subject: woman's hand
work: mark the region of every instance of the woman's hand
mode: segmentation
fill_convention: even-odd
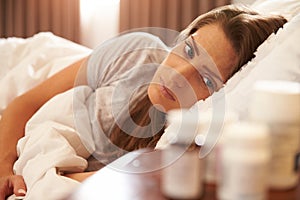
[[[5,200],[6,198],[7,197],[13,194],[14,194],[17,196],[25,196],[26,192],[26,186],[22,176],[18,175],[10,175],[6,176],[0,177],[0,200]]]

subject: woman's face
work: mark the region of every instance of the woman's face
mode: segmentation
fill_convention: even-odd
[[[232,71],[232,67],[237,63],[237,57],[229,41],[222,30],[218,25],[212,24],[200,28],[192,35],[187,39],[176,46],[172,50],[157,70],[148,89],[148,94],[151,102],[160,110],[166,112],[172,109],[181,108],[188,108],[190,107],[199,100],[205,99],[215,91],[218,91],[228,79]]]

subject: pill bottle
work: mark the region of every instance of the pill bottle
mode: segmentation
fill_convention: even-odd
[[[173,110],[167,113],[167,122],[169,126],[167,130],[170,132],[169,135],[173,135],[172,139],[169,141],[170,145],[162,151],[162,161],[166,167],[162,171],[162,180],[161,189],[164,196],[173,199],[199,199],[203,195],[204,189],[203,185],[204,167],[203,160],[199,159],[199,151],[200,147],[195,144],[194,140],[197,133],[197,116],[192,114],[185,110]]]
[[[205,112],[200,114],[198,126],[198,133],[196,137],[196,144],[200,145],[203,147],[208,144],[211,145],[210,149],[203,155],[199,155],[204,158],[205,162],[205,167],[204,182],[207,184],[214,185],[216,184],[217,176],[218,155],[218,152],[223,140],[223,132],[226,126],[227,126],[238,121],[238,115],[231,111],[227,110],[226,112],[222,113]]]
[[[267,124],[270,131],[272,156],[271,159],[270,170],[269,185],[271,189],[277,189],[281,190],[293,188],[297,185],[299,178],[298,164],[299,154],[300,128],[300,84],[295,82],[283,81],[260,81],[255,84],[253,92],[253,97],[250,103],[249,117],[252,121]]]
[[[262,200],[267,199],[268,183],[268,170],[270,158],[270,140],[267,127],[263,125],[246,122],[240,122],[228,126],[224,132],[224,140],[220,151],[219,176],[217,180],[217,195],[219,200],[240,200],[244,199],[251,200]]]

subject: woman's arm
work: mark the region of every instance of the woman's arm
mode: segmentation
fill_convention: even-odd
[[[84,180],[94,174],[96,172],[92,171],[94,172],[90,172],[74,173],[67,174],[63,175],[74,180],[76,180],[80,182],[84,181]]]
[[[74,84],[79,85],[86,84],[85,71],[85,65],[81,65],[88,59],[84,58],[67,67],[56,74],[35,87],[22,95],[14,99],[7,107],[3,113],[0,123],[0,178],[7,176],[13,176],[13,164],[17,158],[16,146],[19,139],[24,136],[24,131],[26,123],[39,108],[51,98],[57,94],[65,91],[74,87]],[[0,179],[0,200],[3,184]],[[80,66],[84,66],[82,70]]]

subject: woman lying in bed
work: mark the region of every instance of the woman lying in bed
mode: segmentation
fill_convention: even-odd
[[[15,169],[18,174],[18,167],[22,168],[20,163],[31,164],[26,161],[26,147],[17,154],[16,149],[18,140],[24,136],[25,125],[32,127],[43,120],[48,121],[47,117],[39,118],[37,112],[47,111],[47,106],[41,107],[54,97],[76,87],[80,91],[72,90],[72,99],[60,107],[65,107],[69,103],[73,105],[75,118],[72,122],[67,122],[70,127],[79,127],[73,134],[79,136],[81,143],[77,143],[90,154],[78,154],[86,160],[91,155],[101,163],[106,164],[129,151],[145,147],[154,147],[162,134],[164,126],[164,113],[172,109],[189,107],[199,100],[205,99],[214,92],[219,90],[228,79],[253,57],[256,49],[270,34],[277,31],[286,21],[282,16],[264,16],[245,8],[232,5],[218,8],[198,17],[181,33],[178,44],[170,50],[158,37],[145,33],[133,33],[122,35],[106,42],[96,49],[90,56],[71,65],[29,91],[13,100],[6,109],[0,122],[0,200],[11,194],[24,196],[28,182],[22,173],[15,175],[13,171],[13,165],[19,156]],[[92,173],[91,172],[66,174],[70,178],[81,181]],[[59,115],[54,118],[64,121],[68,116],[63,112]],[[80,95],[84,95],[84,100],[76,102]],[[29,139],[21,139],[21,145],[27,143]],[[74,147],[71,141],[70,146],[78,150],[78,146]],[[31,166],[33,169],[40,166]],[[45,134],[43,133],[29,133],[33,134]],[[33,189],[32,185],[27,189]]]

